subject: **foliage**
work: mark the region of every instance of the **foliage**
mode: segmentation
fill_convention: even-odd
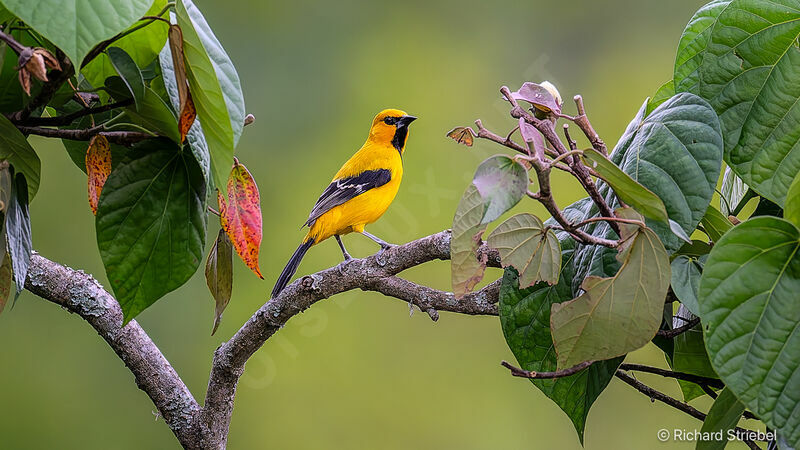
[[[675,370],[724,388],[702,427],[704,431],[727,431],[736,426],[742,414],[751,412],[779,435],[775,440],[796,448],[800,443],[800,416],[794,413],[800,400],[800,343],[797,331],[800,327],[800,154],[795,151],[800,142],[800,5],[794,0],[716,0],[702,7],[689,22],[680,39],[673,76],[646,101],[610,154],[589,123],[580,96],[576,96],[577,116],[566,115],[558,93],[550,83],[526,83],[517,91],[501,88],[514,122],[511,133],[492,133],[477,120],[478,131],[458,126],[447,136],[471,146],[473,137],[487,139],[522,154],[514,157],[539,187],[507,188],[519,175],[501,172],[509,181],[493,183],[516,200],[521,191],[542,204],[553,217],[544,222],[524,211],[499,225],[488,237],[487,246],[497,250],[505,270],[500,292],[500,317],[504,335],[522,369],[510,367],[515,375],[527,377],[570,416],[582,441],[587,410],[609,381],[623,356],[653,341],[664,351],[668,363]],[[553,199],[548,182],[554,168],[575,176],[589,196],[561,211]],[[479,213],[470,218],[460,206],[453,223],[453,231],[470,227],[464,237],[454,233],[453,249],[474,253],[489,221]],[[556,132],[559,120],[571,122],[581,130],[592,148],[580,149],[567,132],[565,144]],[[682,379],[681,387],[687,400],[713,391]],[[469,188],[460,205],[485,206],[486,201]],[[753,218],[741,217],[744,204],[756,196],[759,201]],[[474,281],[453,287],[461,296],[475,286]],[[697,448],[723,448],[727,441],[699,444]],[[471,265],[472,277],[482,278],[480,261]],[[464,274],[453,254],[454,281]],[[721,182],[719,209],[710,203]],[[523,142],[512,139],[517,127]],[[504,202],[503,213],[517,204]],[[587,387],[586,376],[595,378]]]
[[[209,254],[208,284],[216,303],[214,330],[231,295],[233,247],[257,274],[261,231],[261,216],[257,185],[244,166],[232,157],[244,124],[244,102],[237,71],[198,8],[189,0],[170,2],[163,0],[80,0],[66,4],[54,1],[36,2],[4,0],[1,37],[6,58],[0,76],[4,94],[0,102],[0,152],[3,229],[8,251],[0,268],[0,304],[5,305],[11,272],[18,291],[23,288],[32,248],[28,202],[34,198],[40,182],[40,159],[26,137],[38,134],[62,139],[74,163],[86,173],[90,210],[95,213],[98,248],[126,323],[167,293],[183,285],[199,268],[207,236],[209,200],[219,196],[212,190],[216,185],[229,200],[220,224],[224,231]]]

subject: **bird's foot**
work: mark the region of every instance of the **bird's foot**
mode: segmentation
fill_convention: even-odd
[[[381,244],[381,248],[376,254],[376,261],[380,267],[384,267],[387,262],[384,255],[385,251],[392,248],[397,247],[397,245],[385,243]]]

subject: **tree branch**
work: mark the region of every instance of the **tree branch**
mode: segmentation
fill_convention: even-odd
[[[406,269],[437,259],[449,260],[451,234],[448,230],[396,247],[366,258],[350,260],[330,269],[302,277],[284,289],[280,295],[264,304],[228,342],[221,345],[215,352],[204,406],[200,407],[178,375],[140,326],[133,320],[122,329],[122,313],[117,301],[89,275],[60,265],[37,254],[33,256],[25,287],[33,293],[81,316],[104,338],[135,376],[137,385],[147,393],[184,448],[220,449],[226,446],[236,387],[247,360],[278,330],[291,318],[320,300],[345,291],[356,289],[379,292],[412,303],[436,319],[440,310],[473,315],[497,315],[500,279],[457,301],[452,294],[416,284],[395,276]],[[500,267],[499,254],[482,244],[475,256],[486,260],[489,266]]]
[[[53,117],[30,117],[23,120],[13,122],[18,125],[31,127],[38,126],[59,126],[68,125],[80,118],[89,115],[96,114],[128,106],[134,103],[132,98],[117,102],[105,104],[97,107],[81,109],[72,113]]]
[[[659,375],[663,377],[672,378],[695,383],[699,385],[704,385],[717,388],[724,388],[724,382],[714,378],[699,376],[691,374],[662,369],[654,367],[638,364],[624,363],[620,365],[619,369],[625,371],[635,371],[649,373]]]
[[[496,314],[497,283],[491,284],[482,290],[457,301],[448,293],[444,293],[428,288],[419,288],[414,284],[394,276],[407,269],[436,259],[449,260],[451,234],[449,230],[434,234],[400,246],[390,248],[379,255],[346,261],[333,268],[302,277],[285,288],[280,294],[263,305],[241,328],[229,341],[221,345],[215,352],[204,408],[200,416],[200,426],[208,436],[210,446],[216,448],[225,446],[234,401],[237,383],[247,361],[260,347],[290,319],[315,303],[339,293],[355,289],[375,290],[390,296],[399,295],[402,300],[410,300],[427,311],[433,309],[471,314]],[[489,252],[489,265],[498,265],[499,261],[496,252],[488,251],[484,245],[478,252]],[[398,291],[401,286],[416,290],[411,294]]]
[[[37,295],[62,307],[86,320],[109,345],[134,375],[137,386],[148,395],[179,441],[187,447],[196,447],[196,436],[194,428],[194,421],[201,408],[176,372],[157,347],[134,319],[121,329],[123,315],[118,302],[89,275],[63,266],[34,253],[28,271],[25,288]]]
[[[24,134],[30,135],[31,134],[47,137],[58,138],[81,141],[88,141],[95,135],[102,134],[112,143],[129,146],[143,140],[152,138],[156,136],[147,133],[134,131],[106,131],[103,125],[85,129],[64,129],[26,126],[18,125],[17,128]]]
[[[12,122],[20,122],[28,118],[35,110],[48,104],[52,98],[59,89],[74,73],[74,68],[69,59],[61,51],[57,48],[56,55],[62,70],[52,70],[49,74],[48,81],[43,83],[38,95],[30,100],[21,110],[14,113],[9,116]]]
[[[700,317],[695,317],[680,327],[669,330],[658,330],[657,335],[664,338],[671,339],[690,330],[700,323]]]
[[[592,365],[595,361],[587,361],[565,369],[551,372],[546,372],[528,371],[517,367],[511,364],[506,361],[502,361],[500,364],[510,370],[513,376],[518,377],[532,379],[554,379],[561,378],[573,375],[587,368]]]

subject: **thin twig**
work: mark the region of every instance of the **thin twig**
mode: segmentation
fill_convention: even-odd
[[[513,376],[518,377],[532,379],[552,379],[561,378],[573,375],[587,368],[593,364],[593,361],[587,361],[565,369],[549,372],[528,371],[515,366],[503,360],[500,364],[510,370]]]
[[[17,55],[21,54],[27,47],[23,45],[10,35],[0,30],[0,40],[4,41]]]
[[[65,129],[23,126],[16,126],[22,133],[28,135],[32,134],[47,137],[81,141],[89,141],[94,135],[102,134],[107,138],[109,142],[124,145],[131,145],[146,139],[154,138],[154,135],[142,132],[132,131],[106,131],[102,124],[95,127],[84,129]]]
[[[680,327],[669,330],[658,330],[657,335],[664,338],[671,339],[677,336],[690,330],[700,323],[700,317],[695,317]],[[675,316],[679,318],[679,316]]]
[[[645,365],[629,363],[624,363],[619,366],[619,370],[628,371],[633,371],[649,373],[659,375],[663,377],[672,378],[695,383],[701,385],[706,385],[717,388],[723,388],[724,384],[722,381],[714,378],[699,376],[687,373],[663,369]]]
[[[571,150],[577,150],[577,144],[571,137],[569,131],[569,125],[565,123],[564,125],[563,123],[563,131],[566,139]]]
[[[59,126],[68,125],[80,118],[89,115],[101,113],[128,106],[133,104],[133,99],[128,99],[117,102],[103,105],[97,107],[81,109],[72,113],[59,116],[49,117],[30,117],[24,120],[14,121],[15,124],[27,126]]]
[[[582,221],[575,225],[576,229],[582,227],[591,223],[600,222],[614,222],[630,224],[635,225],[642,227],[646,226],[644,222],[638,220],[632,219],[628,219],[616,217],[607,217],[601,216],[599,217],[593,217]]]
[[[683,402],[682,402],[636,380],[621,370],[617,370],[615,376],[641,393],[647,396],[652,400],[657,400],[689,415],[701,421],[705,421],[706,414]],[[762,450],[752,441],[744,439],[744,442],[752,449]],[[738,427],[733,428],[740,433],[749,433],[750,431]]]
[[[573,97],[578,110],[578,116],[569,119],[581,129],[594,148],[604,155],[608,156],[608,150],[603,140],[599,136],[592,126],[586,114],[585,108],[582,97],[583,96],[577,95]]]

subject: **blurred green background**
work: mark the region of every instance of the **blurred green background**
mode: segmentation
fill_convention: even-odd
[[[366,2],[359,1],[197,1],[238,68],[249,111],[257,121],[246,129],[236,153],[259,181],[264,219],[261,267],[267,280],[261,282],[237,261],[233,299],[216,336],[211,337],[213,305],[200,269],[187,285],[161,300],[137,318],[199,399],[204,396],[212,352],[265,301],[276,277],[304,233],[297,229],[334,172],[364,141],[372,115],[386,107],[399,107],[421,118],[414,123],[404,159],[406,175],[398,197],[385,216],[368,230],[397,244],[448,228],[460,194],[480,160],[503,149],[478,140],[472,150],[445,139],[445,131],[481,118],[488,127],[502,134],[514,126],[497,91],[504,83],[515,89],[524,81],[551,80],[561,89],[567,113],[574,113],[571,96],[582,93],[594,126],[611,147],[646,97],[670,77],[679,34],[702,0],[512,1],[477,2],[417,0]],[[241,380],[229,438],[230,449],[287,448],[476,449],[581,448],[569,419],[528,381],[512,378],[498,362],[512,359],[496,318],[443,314],[437,324],[418,311],[409,317],[408,304],[373,293],[349,292],[319,303],[291,321],[254,356]],[[132,375],[86,323],[53,305],[24,292],[14,309],[7,308],[0,321],[0,449],[171,449],[179,446],[144,393],[136,389]],[[34,139],[44,163],[41,190],[31,207],[35,249],[49,258],[94,274],[107,285],[96,246],[93,219],[86,201],[86,178],[70,161],[60,143]],[[586,431],[586,449],[694,448],[693,443],[657,442],[659,428],[699,429],[699,422],[643,396],[615,379],[591,410]],[[298,271],[302,275],[337,264],[342,256],[333,240],[312,249]],[[441,261],[416,268],[403,275],[441,289],[449,288],[449,265]],[[565,205],[585,195],[561,173],[554,180],[559,203]],[[344,238],[353,255],[364,256],[378,250],[372,242],[358,235]],[[628,356],[629,361],[664,365],[663,356],[651,346]],[[678,384],[642,374],[638,378],[679,397]],[[514,210],[545,211],[528,200]],[[490,270],[486,278],[496,278],[500,271]]]

